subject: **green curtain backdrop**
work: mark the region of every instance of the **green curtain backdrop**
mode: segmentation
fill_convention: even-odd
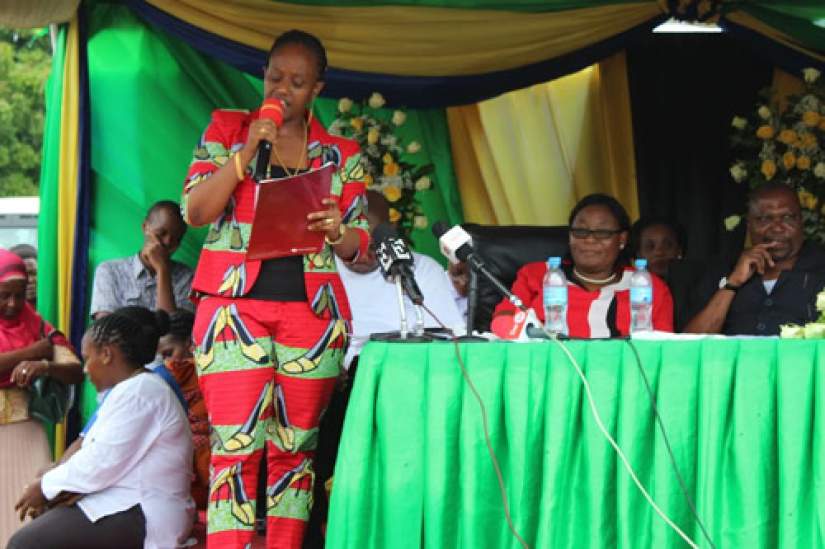
[[[681,475],[717,548],[822,548],[825,517],[823,438],[825,415],[825,341],[728,339],[674,342],[636,342],[644,369],[653,387]],[[363,349],[345,423],[333,485],[327,548],[437,548],[450,547],[519,548],[506,526],[496,480],[485,445],[479,408],[461,374],[452,344],[369,344]],[[492,443],[503,472],[513,519],[520,533],[532,548],[681,548],[687,545],[651,510],[594,423],[581,382],[565,356],[554,343],[523,343],[464,344],[461,350],[469,372],[487,409]],[[606,426],[659,506],[701,547],[708,547],[689,511],[674,474],[631,348],[624,340],[568,343],[590,382],[597,407]]]
[[[215,107],[254,108],[262,101],[262,81],[203,55],[184,43],[147,26],[123,6],[99,3],[89,10],[89,33],[88,52],[91,106],[93,192],[90,237],[90,286],[95,268],[101,261],[136,253],[142,242],[141,223],[148,205],[160,199],[179,200],[183,181],[192,152]],[[462,220],[450,157],[448,134],[444,112],[440,111],[411,111],[402,135],[419,140],[436,166],[437,188],[429,193],[420,193],[425,211],[431,220],[444,219],[456,224]],[[189,230],[174,259],[195,265],[205,230]],[[429,230],[415,232],[413,236],[420,250],[437,256],[437,246]],[[85,419],[96,406],[95,394],[88,383],[82,399],[81,412]],[[319,101],[317,114],[324,123],[331,119],[338,104],[334,100]],[[53,281],[41,285],[41,291],[50,292],[55,287]],[[49,189],[49,184],[43,186],[45,196]],[[57,131],[47,133],[51,140]]]
[[[38,219],[38,262],[39,270],[38,274],[37,299],[38,311],[44,318],[53,323],[57,323],[57,245],[58,223],[58,174],[60,162],[59,138],[60,134],[66,33],[66,28],[63,24],[59,29],[50,72],[46,86],[46,112],[41,163],[40,188],[40,213]]]

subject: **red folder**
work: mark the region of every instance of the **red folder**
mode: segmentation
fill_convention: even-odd
[[[332,176],[336,166],[330,162],[318,169],[297,175],[280,179],[261,180],[258,184],[257,202],[247,254],[248,259],[266,259],[320,252],[324,245],[324,232],[307,230],[307,217],[309,213],[328,209],[321,201],[330,196]]]

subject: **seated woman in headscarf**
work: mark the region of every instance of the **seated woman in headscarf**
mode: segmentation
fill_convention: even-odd
[[[29,386],[37,377],[50,376],[68,384],[82,382],[82,366],[63,335],[42,319],[26,300],[27,275],[24,261],[8,250],[0,249],[0,547],[4,546],[9,537],[20,524],[12,507],[26,482],[51,461],[51,454],[46,434],[41,424],[28,415]]]
[[[568,298],[567,321],[570,337],[587,338],[600,338],[626,336],[630,331],[630,301],[629,296],[630,278],[633,272],[626,249],[630,226],[629,218],[623,207],[612,197],[601,194],[591,194],[578,202],[569,216],[569,253],[561,263],[568,281]],[[511,291],[520,298],[526,307],[533,308],[543,323],[544,319],[542,288],[547,262],[534,262],[521,267]],[[653,274],[653,329],[663,331],[673,331],[673,305],[670,293],[665,283]],[[497,306],[494,314],[512,314],[516,308],[506,298]]]

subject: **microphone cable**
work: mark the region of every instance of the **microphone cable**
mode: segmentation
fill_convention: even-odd
[[[679,483],[680,488],[688,505],[690,510],[704,537],[712,549],[715,549],[715,545],[712,540],[696,509],[694,502],[690,495],[685,482],[680,472],[662,419],[656,403],[656,398],[642,364],[641,358],[637,348],[629,337],[624,340],[633,352],[634,358],[648,395],[655,420],[659,427],[672,467],[674,473]]]
[[[462,374],[471,392],[477,401],[480,409],[485,443],[497,480],[505,517],[509,530],[524,549],[529,549],[529,545],[517,531],[511,515],[505,483],[498,460],[493,449],[489,432],[488,418],[487,411],[482,399],[470,377],[463,360],[458,340],[455,336],[454,331],[443,323],[425,304],[420,305],[439,325],[443,329],[451,334],[455,352]]]
[[[607,430],[596,407],[589,382],[575,358],[564,343],[555,335],[542,326],[541,328],[548,338],[557,344],[563,351],[574,368],[582,383],[586,394],[591,412],[598,428],[610,444],[621,461],[625,469],[640,492],[652,508],[672,530],[678,534],[691,548],[698,549],[698,545],[684,532],[662,511],[642,484],[625,454],[615,440]]]

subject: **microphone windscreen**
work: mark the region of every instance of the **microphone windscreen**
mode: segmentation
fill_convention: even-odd
[[[373,229],[372,234],[372,238],[374,242],[378,243],[383,241],[389,238],[395,238],[397,235],[397,231],[393,226],[386,222],[382,222]]]
[[[514,315],[508,314],[499,314],[494,316],[491,321],[490,331],[503,339],[513,339],[512,333],[516,323]]]
[[[441,221],[438,221],[432,225],[432,232],[437,239],[441,239],[441,236],[449,230],[449,226],[445,222]]]
[[[259,118],[272,120],[279,128],[283,120],[284,103],[281,99],[275,98],[268,98],[264,100],[259,112]]]

